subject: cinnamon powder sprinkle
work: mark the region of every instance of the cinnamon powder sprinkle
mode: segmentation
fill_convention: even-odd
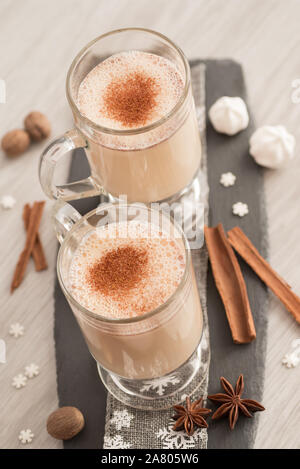
[[[131,72],[124,78],[115,79],[107,86],[103,100],[106,112],[109,118],[119,121],[126,127],[142,126],[146,124],[150,117],[156,105],[156,97],[159,91],[159,87],[155,79],[140,72]]]
[[[147,250],[130,246],[124,246],[110,251],[90,268],[88,274],[88,283],[93,290],[109,296],[115,296],[120,293],[123,295],[135,287],[146,274],[148,258]]]

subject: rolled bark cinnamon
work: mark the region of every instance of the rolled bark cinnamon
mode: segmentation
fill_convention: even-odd
[[[290,313],[292,314],[298,323],[300,323],[300,299],[296,294],[292,292],[291,288],[271,267],[254,246],[245,234],[238,226],[228,231],[228,239],[230,243],[234,248],[246,262],[256,273],[261,279],[273,292],[282,302]]]
[[[256,332],[245,283],[237,260],[233,250],[228,241],[222,225],[223,224],[219,224],[215,227],[210,228],[205,225],[204,230],[205,238],[212,270],[216,285],[222,299],[225,309],[233,340],[237,344],[249,343],[256,338]]]
[[[37,233],[34,245],[32,251],[32,256],[34,260],[35,266],[36,271],[41,271],[47,269],[48,265],[45,256],[44,251],[39,234],[40,233]],[[27,231],[30,217],[31,209],[30,205],[27,202],[24,206],[23,211],[23,218],[25,230]]]
[[[11,293],[20,285],[23,279],[29,259],[31,255],[34,244],[39,227],[42,215],[45,202],[34,202],[30,215],[27,233],[25,247],[20,256],[17,264],[15,270],[13,278],[11,285]]]

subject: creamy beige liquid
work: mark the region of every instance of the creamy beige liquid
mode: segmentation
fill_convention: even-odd
[[[153,129],[125,136],[114,133],[96,133],[89,139],[87,152],[93,176],[102,187],[113,196],[127,195],[129,201],[151,202],[163,200],[180,192],[189,184],[196,174],[200,164],[201,148],[193,101],[190,90],[184,104],[177,113]],[[184,91],[184,78],[178,68],[168,59],[140,51],[131,51],[114,55],[100,63],[87,75],[80,85],[77,98],[77,103],[81,113],[97,124],[117,131],[127,130],[134,131],[155,123],[169,114],[179,101]],[[120,102],[124,101],[124,112],[110,112],[109,99],[114,100],[114,93],[109,92],[113,86],[120,94]],[[132,99],[134,107],[137,95],[137,109],[140,99],[143,110],[151,99],[153,105],[143,114],[137,114],[136,122],[130,108]],[[145,100],[142,99],[144,88],[140,86],[140,77],[151,82],[150,92],[145,85]],[[128,89],[131,94],[126,101],[126,92],[122,93],[119,91]],[[134,86],[137,90],[135,96]]]
[[[149,237],[149,224],[138,222],[124,222],[114,226],[109,224],[110,229],[115,229],[113,238],[107,228],[100,228],[87,234],[77,249],[70,265],[68,277],[69,289],[73,297],[84,307],[95,314],[96,318],[88,318],[80,313],[79,309],[74,311],[93,356],[104,368],[126,378],[144,379],[162,376],[176,369],[190,357],[199,343],[202,331],[202,314],[193,269],[188,272],[188,279],[183,286],[179,286],[185,271],[185,253],[182,241],[166,234],[151,226],[151,237]],[[111,319],[142,318],[142,321],[119,325],[97,321],[97,315]],[[163,311],[148,318],[143,318],[146,314],[166,303],[176,290],[175,298]],[[132,260],[136,252],[138,257]],[[119,264],[124,261],[126,265]]]

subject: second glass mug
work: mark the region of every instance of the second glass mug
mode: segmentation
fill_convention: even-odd
[[[184,233],[174,220],[163,213],[140,204],[104,204],[82,217],[69,203],[59,200],[55,205],[53,220],[56,233],[61,244],[57,261],[58,278],[64,294],[69,303],[84,336],[89,349],[97,363],[100,376],[107,389],[119,400],[127,405],[148,410],[156,410],[169,407],[183,400],[184,394],[189,395],[195,392],[206,377],[208,360],[201,360],[201,340],[203,329],[203,320],[197,285],[191,259],[191,252]],[[168,230],[181,243],[185,253],[185,269],[181,282],[168,300],[157,308],[143,315],[125,319],[110,319],[88,310],[75,299],[69,286],[68,273],[75,252],[84,237],[108,225],[125,219],[129,222],[133,220],[154,223],[162,230]]]
[[[82,49],[73,62],[68,72],[66,86],[67,98],[73,114],[75,127],[51,143],[42,155],[40,163],[40,179],[42,187],[48,197],[56,199],[72,200],[105,193],[111,201],[116,201],[120,195],[127,196],[128,202],[170,202],[179,198],[192,184],[196,179],[200,165],[201,148],[194,103],[192,95],[189,64],[182,51],[166,37],[153,31],[139,28],[130,28],[112,31],[97,38]],[[111,55],[130,50],[137,50],[155,54],[164,57],[174,63],[180,72],[184,80],[183,92],[174,108],[159,120],[146,126],[135,129],[116,130],[97,125],[82,114],[77,105],[77,94],[81,82],[94,67]],[[91,174],[87,179],[59,186],[54,184],[54,173],[57,162],[69,152],[77,148],[84,148],[89,162]]]

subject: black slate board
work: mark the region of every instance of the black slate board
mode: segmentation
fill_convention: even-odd
[[[247,129],[233,137],[218,134],[208,121],[207,125],[208,181],[210,190],[209,201],[209,221],[211,227],[222,222],[226,231],[235,226],[240,226],[259,251],[265,256],[267,248],[267,233],[263,186],[263,169],[257,165],[249,154],[249,138],[254,130],[253,120],[250,116],[250,123]],[[245,376],[245,397],[262,400],[264,373],[264,366],[266,347],[267,319],[265,313],[268,295],[266,287],[238,255],[238,257],[245,280],[257,334],[256,340],[246,345],[237,345],[233,344],[222,302],[216,290],[210,266],[209,265],[207,298],[211,351],[211,360],[209,382],[209,393],[220,392],[219,376],[225,376],[233,385],[241,372]],[[242,69],[240,65],[230,60],[206,61],[206,112],[219,96],[241,96],[246,102],[247,98]],[[234,432],[229,431],[227,420],[215,422],[211,421],[208,440],[208,448],[249,448],[253,446],[258,419],[258,413],[251,421],[241,416]],[[235,186],[224,189],[220,184],[220,174],[228,171],[233,172],[237,178]],[[232,215],[232,204],[238,201],[245,202],[249,208],[249,214],[242,218]]]
[[[253,130],[252,118],[248,129],[233,137],[227,137],[216,133],[208,122],[207,129],[208,170],[210,217],[210,225],[214,226],[219,222],[223,223],[226,230],[237,225],[242,228],[262,254],[266,254],[266,220],[264,210],[262,169],[257,166],[248,154],[248,139]],[[106,403],[106,391],[99,379],[94,360],[90,355],[71,311],[56,280],[55,293],[55,335],[59,405],[73,405],[81,409],[86,418],[87,424],[84,430],[74,439],[64,442],[64,448],[98,448],[102,446],[104,432]],[[210,267],[208,274],[208,311],[210,332],[211,358],[209,385],[209,393],[219,392],[219,377],[223,375],[234,383],[240,371],[244,373],[246,381],[245,395],[258,400],[262,398],[267,325],[264,312],[267,298],[266,288],[249,268],[239,259],[246,283],[257,331],[257,339],[250,345],[233,345],[223,306],[215,286]],[[216,99],[223,95],[247,97],[241,66],[230,60],[206,60],[206,106],[207,110]],[[208,448],[252,448],[258,419],[254,419],[241,418],[234,432],[230,432],[227,421],[211,422],[209,431]],[[69,180],[81,179],[89,173],[87,162],[81,151],[74,151]],[[225,189],[219,184],[220,174],[231,170],[238,177],[235,187]],[[232,216],[231,205],[237,201],[247,202],[250,213],[242,219]],[[80,200],[73,203],[79,212],[85,213],[97,206],[98,198]]]

